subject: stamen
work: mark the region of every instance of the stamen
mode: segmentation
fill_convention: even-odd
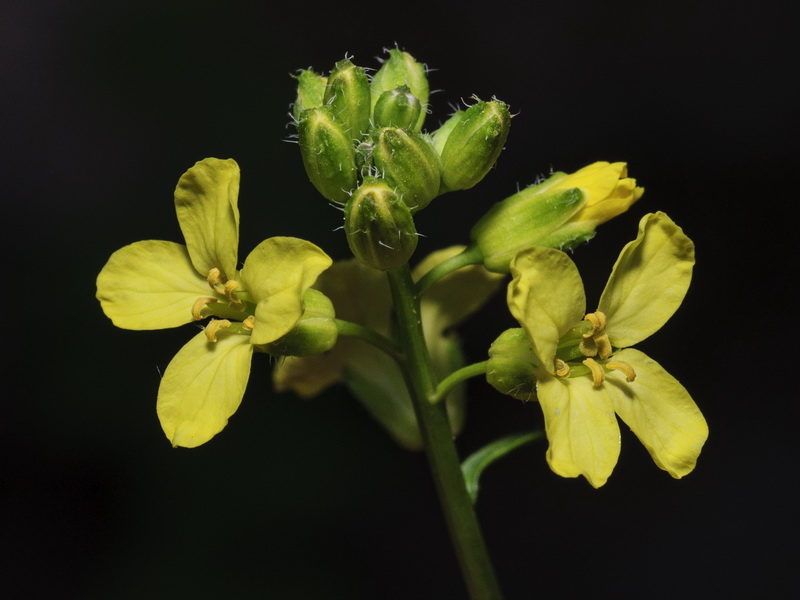
[[[239,309],[243,308],[243,302],[239,299],[233,296],[234,291],[238,289],[240,286],[239,282],[234,280],[228,280],[225,284],[224,288],[224,292],[225,296],[229,299],[229,306],[235,307]]]
[[[591,358],[588,358],[581,362],[591,370],[593,381],[593,387],[599,387],[603,383],[604,377],[604,373],[601,365]]]
[[[244,329],[252,331],[254,329],[255,325],[255,319],[254,315],[249,315],[242,323],[242,325]]]
[[[579,347],[581,353],[585,356],[591,357],[596,356],[598,352],[598,348],[595,339],[591,337],[581,340]]]
[[[224,293],[225,289],[225,280],[221,273],[219,268],[213,267],[209,272],[207,277],[207,281],[211,289],[219,293]]]
[[[192,317],[196,320],[200,320],[204,318],[201,312],[204,307],[208,304],[218,301],[214,298],[208,297],[199,297],[195,302],[192,307],[191,311]]]
[[[622,361],[616,361],[612,362],[606,363],[607,368],[614,370],[618,370],[622,372],[626,377],[626,382],[633,382],[636,378],[636,374],[633,368],[629,363]]]
[[[217,342],[217,333],[220,328],[230,327],[232,323],[228,320],[224,319],[215,319],[210,322],[207,326],[204,331],[208,341],[213,342]]]
[[[605,359],[611,356],[613,352],[607,333],[596,337],[595,336],[594,340],[598,353],[601,359]]]
[[[582,335],[585,339],[593,336],[598,333],[600,333],[604,330],[606,323],[606,317],[604,313],[600,311],[595,311],[597,312],[585,314],[584,320],[588,321],[592,326],[592,330]]]
[[[556,358],[554,362],[555,364],[555,371],[556,375],[563,377],[568,377],[570,372],[570,367],[567,363],[560,359]]]

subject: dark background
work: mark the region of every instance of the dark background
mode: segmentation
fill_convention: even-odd
[[[664,209],[696,241],[698,260],[694,282],[683,306],[665,328],[641,346],[687,386],[708,419],[711,433],[695,472],[679,482],[657,469],[633,435],[624,430],[621,459],[607,486],[595,491],[583,480],[563,480],[548,471],[542,441],[510,455],[485,475],[478,511],[507,598],[585,596],[626,598],[769,597],[785,587],[798,592],[797,552],[797,320],[795,311],[797,203],[797,35],[785,2],[541,2],[450,6],[436,3],[306,4],[268,9],[262,1],[4,1],[0,7],[0,146],[2,156],[4,386],[0,424],[0,571],[5,586],[32,595],[91,598],[460,598],[465,596],[423,457],[397,448],[341,388],[308,402],[272,393],[267,357],[257,355],[245,402],[221,435],[196,450],[172,450],[161,431],[154,410],[159,373],[194,330],[131,332],[114,329],[94,299],[96,275],[114,249],[140,239],[181,240],[171,198],[180,173],[205,156],[234,157],[242,167],[240,256],[272,234],[306,237],[340,259],[347,255],[339,214],[318,196],[304,176],[296,146],[285,143],[295,68],[312,66],[324,72],[347,53],[359,64],[376,67],[381,48],[397,44],[432,67],[432,129],[464,98],[498,96],[518,115],[497,167],[477,189],[437,199],[419,218],[420,254],[466,240],[469,227],[491,204],[553,169],[573,171],[595,160],[625,160],[647,193],[630,212],[602,227],[595,240],[574,254],[595,300],[622,245],[635,236],[637,220],[646,212]],[[520,404],[473,379],[469,420],[458,446],[465,455],[501,435],[540,426],[539,406]],[[460,329],[472,360],[482,360],[493,337],[513,323],[500,298]]]

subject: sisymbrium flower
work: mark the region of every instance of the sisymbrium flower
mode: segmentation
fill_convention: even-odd
[[[534,388],[544,415],[549,447],[546,458],[553,472],[565,477],[584,476],[595,488],[603,485],[613,470],[620,452],[620,432],[614,412],[631,428],[659,466],[677,479],[691,472],[709,432],[705,420],[686,389],[659,364],[632,346],[659,330],[680,305],[689,287],[694,260],[694,244],[665,213],[648,214],[640,221],[638,237],[624,247],[615,264],[596,311],[585,315],[586,301],[581,278],[573,262],[563,252],[550,248],[536,247],[520,252],[511,263],[513,279],[508,288],[508,306],[525,331],[511,330],[500,336],[490,351],[489,380],[499,391],[527,399],[533,395]]]
[[[288,334],[304,313],[303,295],[332,261],[324,252],[310,242],[290,237],[274,237],[263,241],[247,256],[241,271],[237,270],[239,223],[238,198],[240,174],[236,161],[209,158],[197,163],[180,178],[175,191],[176,214],[187,245],[158,240],[139,241],[115,251],[97,277],[97,296],[103,310],[116,326],[126,329],[145,330],[175,327],[211,316],[216,317],[175,355],[164,373],[158,392],[157,413],[165,434],[174,446],[194,447],[204,443],[223,429],[241,402],[249,376],[252,353]]]

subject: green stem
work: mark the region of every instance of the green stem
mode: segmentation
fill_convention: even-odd
[[[473,244],[460,253],[440,263],[423,276],[416,284],[416,292],[419,297],[434,283],[442,277],[465,266],[481,263],[483,260],[483,256],[479,248]]]
[[[371,344],[384,352],[393,358],[399,363],[401,359],[398,353],[398,349],[392,341],[384,336],[369,328],[356,323],[340,319],[334,319],[340,336],[346,336],[357,337]]]
[[[423,439],[428,460],[453,544],[470,597],[474,600],[502,599],[502,596],[463,476],[458,455],[453,440],[444,402],[434,405],[429,401],[435,396],[437,385],[421,326],[418,296],[415,292],[409,268],[405,265],[387,272],[397,320],[397,335],[406,359],[405,365],[411,385],[410,393]]]
[[[466,366],[454,372],[449,375],[439,383],[433,396],[430,401],[435,404],[440,402],[445,399],[451,390],[460,383],[469,378],[479,376],[486,373],[486,369],[488,361],[481,362]]]

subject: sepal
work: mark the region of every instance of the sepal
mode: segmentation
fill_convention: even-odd
[[[487,382],[500,392],[526,402],[536,399],[536,373],[538,360],[531,347],[530,341],[523,328],[514,328],[505,331],[493,342],[489,350],[489,358],[487,366]]]
[[[296,77],[298,83],[297,88],[297,96],[292,108],[292,113],[296,121],[300,119],[303,111],[313,108],[319,107],[323,105],[324,95],[327,82],[327,77],[322,76],[310,70],[301,70]]]
[[[395,188],[405,204],[414,212],[425,208],[439,193],[441,178],[441,167],[439,157],[430,142],[421,134],[394,127],[388,127],[377,130],[374,134],[375,144],[373,154],[374,163],[376,167],[389,184]]]
[[[303,296],[305,309],[300,319],[288,333],[265,347],[266,352],[274,356],[311,356],[321,354],[328,351],[337,343],[338,331],[335,319],[335,309],[330,299],[322,293],[312,288],[307,290]]]
[[[417,61],[409,54],[398,49],[390,49],[388,58],[372,78],[371,87],[373,108],[384,92],[396,89],[400,86],[407,86],[415,98],[419,100],[422,108],[417,121],[411,129],[415,131],[420,131],[424,122],[429,95],[429,87],[425,66]]]
[[[345,135],[351,140],[359,139],[369,128],[371,103],[370,98],[370,84],[363,68],[356,65],[346,58],[336,63],[328,78],[323,99],[324,103],[332,108],[333,112],[342,123],[342,129]]]
[[[375,105],[373,113],[373,124],[378,127],[394,127],[412,129],[418,120],[421,110],[421,104],[407,86],[403,85],[395,89],[383,92]]]

